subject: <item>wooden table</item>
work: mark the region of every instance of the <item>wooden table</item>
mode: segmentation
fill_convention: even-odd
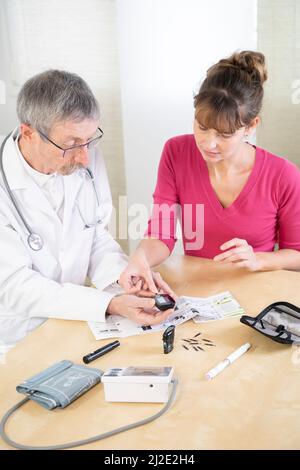
[[[197,324],[191,321],[177,327],[174,351],[166,356],[162,352],[161,332],[121,339],[121,346],[90,365],[104,370],[114,366],[142,365],[153,366],[163,365],[174,367],[179,380],[177,399],[167,414],[147,425],[83,447],[85,449],[290,449],[300,449],[300,349],[276,343],[240,323],[238,317],[226,320]],[[160,409],[161,404],[137,403],[105,403],[102,385],[98,385],[64,410],[47,411],[30,401],[10,419],[6,429],[12,438],[25,444],[40,445],[68,442],[97,434],[149,416]],[[253,273],[217,265],[212,261],[174,255],[159,271],[178,293],[193,296],[209,296],[229,289],[249,315],[255,315],[264,307],[275,300],[284,300],[300,305],[300,273],[285,271]],[[84,322],[49,320],[20,343],[7,355],[6,364],[0,366],[0,416],[22,397],[15,390],[15,386],[24,379],[63,359],[69,359],[80,364],[83,355],[96,349],[109,341],[95,341],[88,327]],[[242,344],[249,341],[253,347],[238,360],[211,381],[204,380],[204,373]],[[204,351],[184,350],[182,339],[192,337],[198,332],[215,343],[216,347],[206,347]],[[4,442],[0,441],[0,449],[9,449]]]

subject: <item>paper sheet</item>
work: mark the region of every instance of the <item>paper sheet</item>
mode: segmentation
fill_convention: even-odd
[[[244,310],[237,301],[228,290],[219,294],[205,298],[185,297],[191,304],[194,309],[198,310],[199,314],[193,317],[193,321],[196,323],[200,323],[204,321],[219,319],[224,319],[229,317],[240,316],[244,314]]]

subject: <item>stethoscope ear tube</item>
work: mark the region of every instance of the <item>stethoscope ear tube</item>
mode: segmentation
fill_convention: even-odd
[[[0,165],[1,171],[5,178],[5,175],[3,167],[3,157],[2,159],[3,155],[4,147],[6,143],[6,142],[8,139],[12,134],[12,132],[6,136],[3,141],[1,145],[0,152]]]

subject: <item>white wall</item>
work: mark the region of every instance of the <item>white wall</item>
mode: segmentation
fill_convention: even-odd
[[[206,69],[216,61],[238,49],[256,49],[256,0],[209,0],[116,0],[121,80],[122,111],[127,194],[129,204],[138,202],[150,206],[156,179],[157,168],[163,143],[171,136],[191,132],[193,117],[193,92],[197,91],[200,81],[205,75]],[[138,242],[131,241],[131,250]]]

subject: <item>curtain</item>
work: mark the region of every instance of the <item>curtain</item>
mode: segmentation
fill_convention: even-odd
[[[265,98],[262,115],[262,123],[258,133],[258,145],[263,147],[294,162],[300,167],[300,134],[299,130],[300,114],[300,0],[258,0],[258,50],[266,54],[269,78],[265,85]]]

